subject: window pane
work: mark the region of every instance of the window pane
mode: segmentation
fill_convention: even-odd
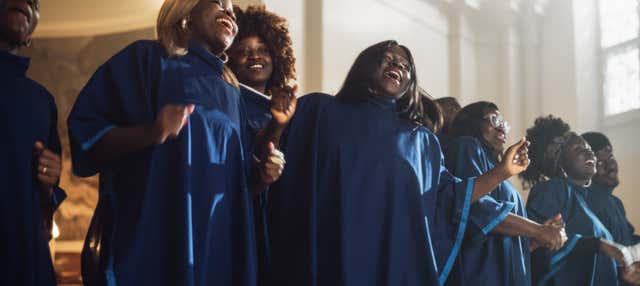
[[[605,73],[604,77],[605,115],[611,115],[620,113],[634,109],[640,108],[640,88],[639,65],[639,55],[637,46],[633,46],[618,52],[609,54],[605,54]]]
[[[601,43],[601,47],[607,47],[638,37],[638,13],[637,8],[638,4],[637,0],[600,0]]]

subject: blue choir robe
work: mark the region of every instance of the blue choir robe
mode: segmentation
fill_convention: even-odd
[[[63,190],[55,185],[50,201],[47,196],[43,196],[36,175],[37,164],[34,160],[33,149],[36,141],[40,141],[49,149],[58,154],[62,153],[57,128],[57,111],[53,97],[46,89],[25,75],[29,65],[29,59],[0,50],[0,131],[3,135],[0,145],[0,222],[0,285],[22,285],[26,286],[45,285],[57,285],[47,240],[50,236],[51,218],[53,212],[66,196]],[[44,213],[41,207],[43,203],[48,205],[49,213]]]
[[[424,127],[416,125],[399,117],[394,100],[367,96],[355,99],[343,100],[322,93],[303,96],[299,101],[296,113],[281,141],[287,162],[282,177],[271,187],[268,204],[269,239],[272,263],[271,279],[272,285],[421,285],[442,285],[446,279],[462,241],[467,222],[474,179],[460,180],[446,170],[437,137]]]
[[[531,285],[531,280],[529,246],[529,238],[517,236],[513,237],[490,232],[510,213],[523,217],[527,217],[525,206],[520,195],[510,182],[505,180],[493,191],[471,206],[470,215],[470,224],[461,250],[451,275],[448,285],[472,285],[479,281],[485,281],[493,285]],[[465,136],[454,139],[445,154],[448,169],[457,177],[463,178],[479,176],[493,169],[496,164],[496,160],[482,143],[474,137]]]
[[[547,249],[540,248],[532,253],[532,275],[534,285],[574,285],[578,286],[587,285],[591,286],[604,285],[618,285],[617,266],[615,261],[604,254],[599,253],[599,245],[597,239],[604,239],[612,241],[612,236],[606,228],[591,210],[585,200],[586,188],[578,186],[567,179],[557,177],[547,181],[538,183],[532,188],[527,203],[527,211],[530,219],[542,223],[560,213],[566,224],[565,230],[569,239],[563,248],[554,252]]]
[[[253,139],[257,133],[265,127],[272,117],[270,110],[270,99],[265,95],[252,88],[242,84],[240,84],[240,89],[241,95],[245,103],[246,107],[247,125],[248,131]]]
[[[588,189],[585,198],[589,207],[609,231],[612,235],[615,242],[628,246],[634,245],[640,243],[640,236],[636,234],[633,226],[627,219],[625,209],[623,204],[619,198],[612,194],[614,188],[605,186],[595,183],[593,183]]]
[[[93,285],[255,285],[256,275],[255,239],[251,201],[246,182],[247,162],[243,143],[245,136],[245,108],[238,91],[222,79],[223,62],[196,43],[190,43],[188,55],[167,57],[162,47],[154,41],[139,41],[130,45],[110,59],[98,69],[78,96],[68,120],[74,172],[82,177],[100,173],[99,200],[83,250],[83,282]],[[111,128],[152,124],[158,112],[167,104],[194,104],[196,108],[177,138],[167,140],[164,144],[151,146],[100,165],[92,160],[89,151]]]
[[[247,118],[248,139],[250,145],[249,148],[254,149],[256,135],[268,124],[272,117],[270,110],[270,101],[269,97],[246,85],[240,84],[240,88],[241,96],[245,103]],[[267,240],[268,226],[266,222],[266,216],[268,195],[269,191],[265,190],[253,201],[254,211],[254,217],[256,232],[258,263],[258,281],[265,280],[269,271],[269,253]]]

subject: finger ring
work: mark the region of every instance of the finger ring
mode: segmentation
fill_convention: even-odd
[[[48,168],[45,166],[43,166],[42,173],[42,174],[46,174]]]

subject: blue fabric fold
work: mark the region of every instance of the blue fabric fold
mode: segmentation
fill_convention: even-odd
[[[186,55],[167,57],[162,47],[154,41],[139,41],[130,45],[99,67],[77,98],[68,120],[74,170],[78,175],[85,176],[100,172],[100,197],[83,250],[83,281],[90,285],[232,285],[251,286],[256,284],[256,259],[252,204],[246,181],[248,163],[246,145],[246,119],[244,104],[237,90],[221,78],[223,64],[218,57],[192,42]],[[130,153],[102,164],[95,162],[87,155],[93,145],[113,127],[126,127],[152,124],[161,108],[168,104],[195,104],[195,109],[177,138]]]
[[[482,197],[471,206],[469,218],[471,224],[466,233],[465,240],[447,285],[468,285],[480,281],[491,281],[492,285],[530,285],[531,276],[530,269],[529,240],[525,237],[511,237],[491,232],[491,231],[511,213],[523,217],[527,216],[523,201],[518,192],[508,181],[504,181],[490,193]],[[455,175],[461,178],[479,176],[493,169],[496,163],[493,155],[474,137],[465,136],[451,139],[445,155],[447,166]]]
[[[527,210],[530,218],[537,222],[542,223],[560,213],[566,225],[566,232],[570,239],[563,249],[555,252],[545,249],[539,249],[534,252],[532,259],[533,283],[537,285],[618,285],[617,266],[614,260],[604,255],[599,253],[598,239],[612,240],[612,236],[591,210],[584,199],[587,192],[585,188],[577,186],[565,178],[553,178],[547,181],[538,183],[531,190],[527,204]]]
[[[0,285],[23,285],[27,286],[56,285],[56,280],[47,240],[50,235],[51,213],[44,213],[41,208],[44,193],[41,189],[36,176],[38,167],[33,156],[34,145],[36,141],[42,142],[46,148],[57,154],[61,154],[60,140],[57,129],[57,109],[52,95],[43,87],[25,75],[29,65],[29,58],[14,55],[0,50],[0,131],[3,135],[0,145],[0,226]],[[53,212],[65,197],[64,191],[54,185],[51,201],[45,201]]]
[[[449,270],[462,242],[468,219],[474,179],[460,180],[449,173],[445,167],[438,139],[431,132],[399,117],[393,100],[363,97],[351,100],[338,99],[324,94],[310,94],[299,99],[296,113],[281,141],[287,160],[287,165],[281,178],[270,188],[267,217],[272,265],[270,285],[439,285],[447,279]]]

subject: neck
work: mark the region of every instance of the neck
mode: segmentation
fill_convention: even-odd
[[[266,95],[266,84],[250,84],[252,85],[247,85],[250,87],[261,93]]]
[[[1,51],[5,51],[12,54],[16,55],[19,49],[20,45],[11,44],[8,42],[2,39],[0,39],[0,49]]]
[[[590,186],[591,184],[591,179],[576,179],[569,177],[568,176],[568,180],[579,186],[586,187]]]

